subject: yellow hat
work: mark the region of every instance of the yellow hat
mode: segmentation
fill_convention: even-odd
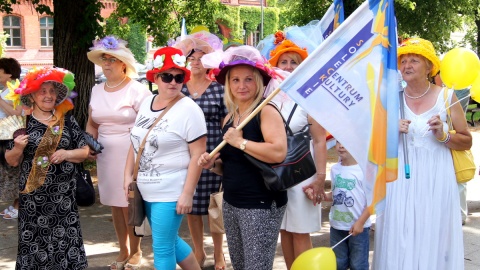
[[[397,60],[400,65],[400,56],[407,54],[415,54],[420,55],[424,57],[429,60],[432,64],[432,69],[430,74],[433,78],[439,72],[440,66],[440,61],[431,42],[427,40],[420,38],[411,38],[406,40],[401,44],[397,50]]]

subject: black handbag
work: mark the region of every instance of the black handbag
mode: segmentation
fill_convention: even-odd
[[[311,138],[308,124],[301,130],[297,133],[293,133],[289,126],[289,123],[297,106],[296,103],[289,117],[288,122],[284,122],[287,134],[287,154],[285,159],[282,163],[272,164],[266,163],[255,158],[245,153],[245,157],[257,168],[259,169],[264,179],[264,182],[267,188],[272,191],[280,191],[285,190],[294,186],[313,176],[316,172],[316,168],[310,149],[310,142]],[[259,114],[256,115],[260,124]]]
[[[77,182],[76,187],[76,201],[78,206],[86,207],[91,206],[95,203],[96,197],[95,191],[91,177],[90,172],[84,169],[82,163],[81,165],[77,165],[78,169],[77,173],[75,177]]]

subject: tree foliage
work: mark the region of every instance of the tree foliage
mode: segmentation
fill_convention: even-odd
[[[104,21],[100,15],[100,11],[103,6],[98,0],[83,0],[79,1],[63,0],[53,0],[54,11],[53,15],[54,21],[53,51],[54,55],[54,65],[72,71],[75,75],[76,86],[74,90],[79,94],[75,101],[75,108],[73,112],[77,120],[81,126],[85,125],[88,115],[88,104],[90,99],[91,89],[94,84],[94,64],[87,59],[86,55],[92,45],[92,41],[98,36],[104,35],[99,22]],[[8,13],[13,12],[12,5],[28,2],[32,5],[39,14],[53,14],[49,7],[43,4],[41,0],[0,0],[0,11]]]
[[[148,34],[154,37],[154,45],[164,45],[170,38],[174,38],[180,35],[181,24],[182,18],[185,18],[187,23],[187,29],[190,30],[197,25],[203,25],[209,28],[210,32],[217,32],[215,23],[216,19],[214,15],[219,11],[226,10],[225,5],[221,4],[219,0],[197,0],[193,1],[183,0],[117,0],[118,5],[117,12],[118,16],[123,17],[127,17],[133,22],[138,23],[144,26]]]
[[[104,28],[105,35],[113,35],[118,37],[128,42],[128,47],[132,52],[137,62],[141,63],[145,63],[147,57],[146,46],[146,32],[145,28],[142,24],[129,22],[125,24],[121,23],[118,14],[112,14],[106,21]]]

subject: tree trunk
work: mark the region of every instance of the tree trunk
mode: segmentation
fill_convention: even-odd
[[[72,71],[75,75],[75,81],[76,85],[73,91],[77,92],[79,96],[74,99],[75,106],[73,113],[80,126],[84,128],[88,117],[88,107],[91,94],[91,90],[95,82],[94,64],[87,59],[87,53],[92,45],[92,40],[95,39],[95,31],[98,24],[95,12],[91,10],[99,7],[97,0],[82,0],[78,1],[64,0],[54,0],[54,28],[53,41],[54,65]],[[99,15],[100,9],[97,10]]]

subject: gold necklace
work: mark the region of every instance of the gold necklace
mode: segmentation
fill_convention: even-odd
[[[110,86],[108,83],[108,79],[105,83],[106,87],[111,88],[115,88],[122,84],[125,80],[126,80],[127,76],[124,76],[123,80],[119,83],[113,86]]]

